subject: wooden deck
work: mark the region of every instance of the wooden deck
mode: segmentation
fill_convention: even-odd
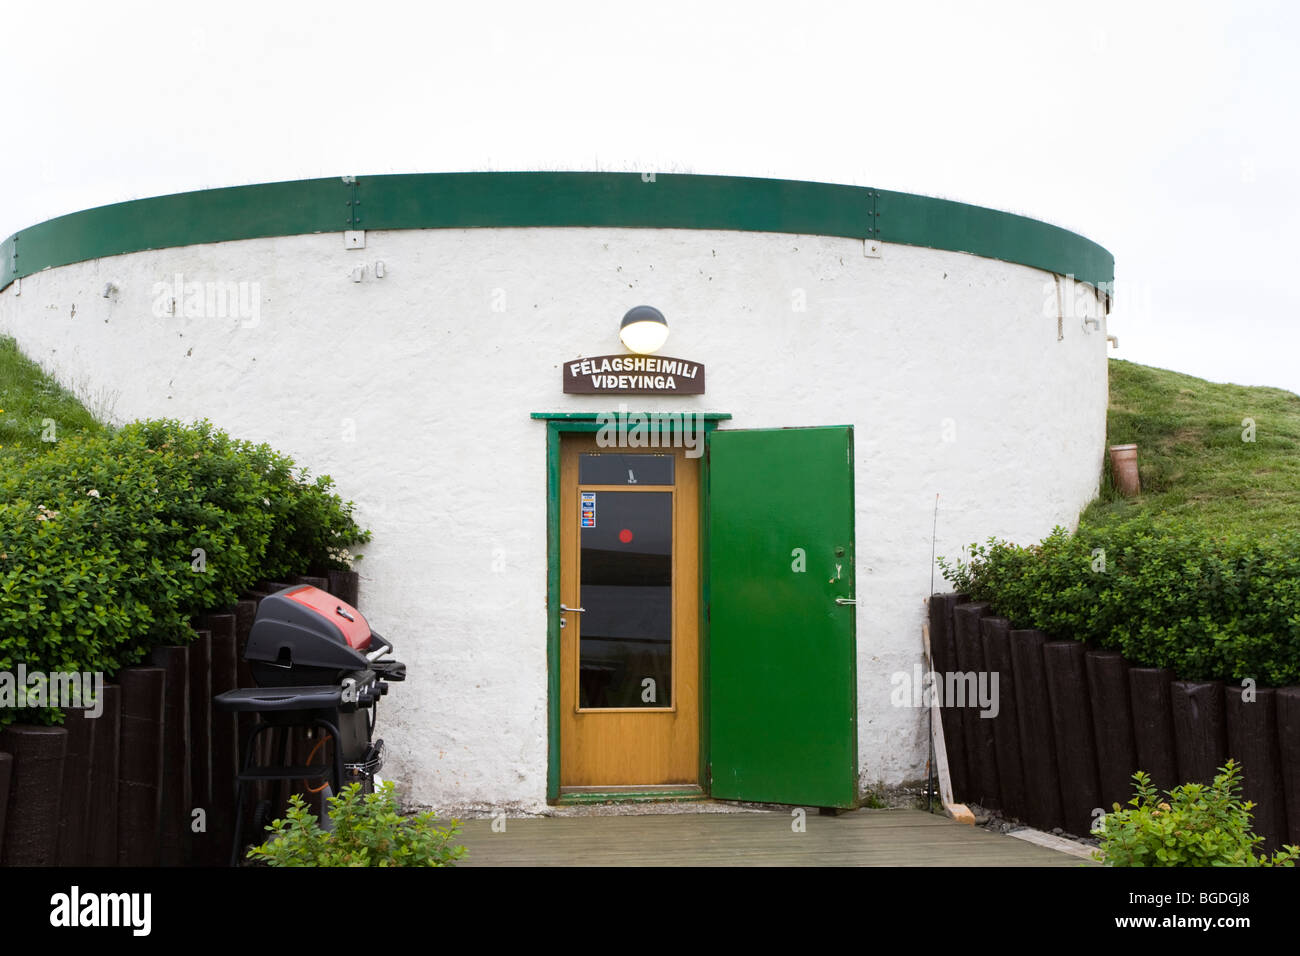
[[[464,821],[462,839],[469,852],[466,866],[1068,866],[1088,865],[1075,856],[915,810],[859,810],[834,817],[808,813],[805,832],[793,833],[789,811],[729,813],[689,813],[507,818],[505,832],[493,832],[491,819]]]

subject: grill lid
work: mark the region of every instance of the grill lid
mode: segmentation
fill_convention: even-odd
[[[365,652],[370,648],[371,632],[365,619],[356,609],[332,595],[318,588],[306,585],[278,592],[278,594],[309,609],[329,621],[338,629],[347,645],[356,651]]]
[[[345,671],[363,669],[368,664],[364,655],[371,647],[371,631],[363,616],[355,608],[324,591],[308,585],[287,588],[268,596],[261,601],[244,653],[245,660],[298,671],[306,677],[305,668]],[[320,683],[318,675],[313,683]]]

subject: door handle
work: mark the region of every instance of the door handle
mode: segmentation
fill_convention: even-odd
[[[579,607],[575,608],[569,607],[561,603],[560,608],[562,612],[576,612],[581,613],[585,612],[586,608]]]
[[[835,603],[841,606],[856,605],[856,599],[851,599],[840,597],[835,598]]]

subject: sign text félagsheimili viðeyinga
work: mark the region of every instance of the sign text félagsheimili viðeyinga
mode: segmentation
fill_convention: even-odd
[[[564,392],[576,394],[641,394],[690,395],[703,394],[705,390],[705,370],[702,364],[682,359],[663,356],[623,355],[611,355],[576,359],[566,363],[563,368]]]

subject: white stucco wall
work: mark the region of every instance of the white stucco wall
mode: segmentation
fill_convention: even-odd
[[[1072,284],[1065,284],[1064,338],[1058,342],[1054,278],[1039,270],[959,253],[885,244],[880,258],[865,258],[861,240],[717,231],[574,228],[370,231],[363,250],[345,250],[340,234],[249,240],[136,253],[45,270],[0,293],[0,329],[98,412],[119,421],[143,417],[207,418],[239,437],[269,442],[318,473],[330,473],[375,535],[361,563],[361,605],[375,629],[394,640],[412,678],[385,699],[379,728],[391,751],[387,769],[409,799],[434,806],[544,807],[547,770],[545,428],[530,411],[609,410],[615,401],[561,394],[560,364],[577,356],[620,352],[617,323],[630,306],[650,303],[666,313],[672,332],[663,353],[705,363],[709,392],[693,398],[629,398],[634,409],[730,411],[732,428],[853,424],[856,448],[860,766],[864,784],[923,778],[927,750],[924,712],[890,706],[890,675],[921,660],[922,602],[929,590],[934,494],[940,494],[937,553],[950,556],[991,534],[1028,542],[1074,520],[1096,490],[1104,443],[1107,394],[1105,329],[1084,331]],[[259,319],[154,315],[155,286],[178,273],[188,282],[245,282],[257,295]],[[1091,316],[1100,312],[1090,292],[1082,300]]]

